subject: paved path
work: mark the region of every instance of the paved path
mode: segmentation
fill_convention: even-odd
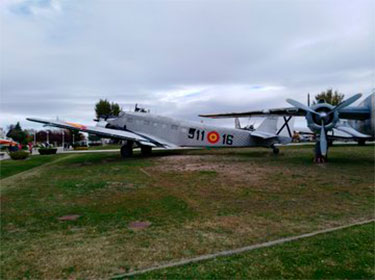
[[[170,263],[141,270],[115,276],[111,279],[119,279],[157,270],[179,266],[202,261],[217,258],[215,257],[228,256],[238,254],[250,251],[261,248],[274,246],[288,242],[295,241],[300,239],[312,237],[318,235],[335,231],[355,226],[367,224],[375,221],[373,218],[369,220],[359,221],[355,223],[350,224],[332,228],[325,229],[304,234],[280,239],[263,243],[252,245],[231,250],[224,251],[212,254],[203,255],[193,258]]]

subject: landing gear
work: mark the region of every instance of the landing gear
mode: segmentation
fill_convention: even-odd
[[[131,141],[127,141],[126,144],[124,144],[121,148],[121,156],[124,158],[128,158],[132,156],[133,154],[133,142]]]
[[[150,156],[152,152],[152,147],[150,146],[141,145],[140,150],[141,148],[141,155],[144,156]]]
[[[317,141],[315,145],[315,151],[314,162],[317,163],[323,163],[327,162],[327,155],[325,156],[324,157],[321,153],[320,145],[320,141]],[[328,153],[328,150],[327,151]]]
[[[358,145],[361,146],[365,146],[366,142],[365,140],[361,139],[359,140],[358,141]]]
[[[271,147],[273,150],[273,154],[277,155],[278,153],[279,155],[279,150],[280,152],[279,148],[275,147],[277,146],[272,145]]]

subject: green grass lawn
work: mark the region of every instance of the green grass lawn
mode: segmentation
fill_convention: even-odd
[[[167,269],[163,269],[131,277],[131,279],[279,279],[283,278],[302,279],[375,279],[375,274],[374,259],[375,261],[374,223],[371,223],[313,237],[274,246],[227,257],[220,257],[215,259]]]
[[[40,156],[19,162],[1,161],[1,240],[1,279],[32,278],[104,278],[158,264],[258,243],[374,217],[374,146],[343,146],[330,148],[330,163],[322,165],[312,164],[312,146],[301,147],[283,147],[278,157],[265,149],[223,149],[171,151],[156,151],[152,157],[146,158],[136,154],[133,159],[123,160],[118,153],[98,153]],[[152,224],[146,229],[132,229],[128,226],[137,220]],[[66,215],[80,215],[75,221],[60,221],[59,217]]]
[[[0,179],[3,179],[21,172],[26,171],[35,167],[37,167],[55,160],[58,158],[63,156],[64,155],[59,156],[55,155],[56,156],[42,156],[36,155],[38,156],[32,156],[25,160],[8,160],[0,161]]]

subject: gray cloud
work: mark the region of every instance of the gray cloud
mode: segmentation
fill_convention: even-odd
[[[1,12],[1,110],[0,127],[29,116],[52,117],[58,115],[63,118],[89,123],[94,116],[93,106],[99,98],[106,98],[121,103],[126,109],[136,102],[150,106],[155,112],[196,120],[196,115],[203,112],[247,110],[286,105],[284,99],[291,96],[304,102],[307,92],[316,93],[332,87],[348,95],[358,92],[368,93],[374,86],[375,51],[374,1],[165,1],[79,1],[20,0],[3,2]],[[27,127],[34,124],[23,122]]]

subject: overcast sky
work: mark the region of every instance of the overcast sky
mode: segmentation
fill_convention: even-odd
[[[337,1],[296,0],[292,1],[203,1],[199,0],[181,1],[60,0],[0,0],[1,35],[1,103],[0,128],[20,120],[24,127],[42,127],[24,120],[28,117],[57,118],[91,124],[94,117],[94,105],[101,97],[117,102],[126,110],[139,103],[151,108],[154,113],[196,120],[199,113],[206,113],[260,109],[272,107],[287,106],[285,99],[289,97],[305,102],[307,93],[316,94],[328,88],[337,89],[348,97],[358,92],[369,94],[374,87],[375,73],[375,0]]]

